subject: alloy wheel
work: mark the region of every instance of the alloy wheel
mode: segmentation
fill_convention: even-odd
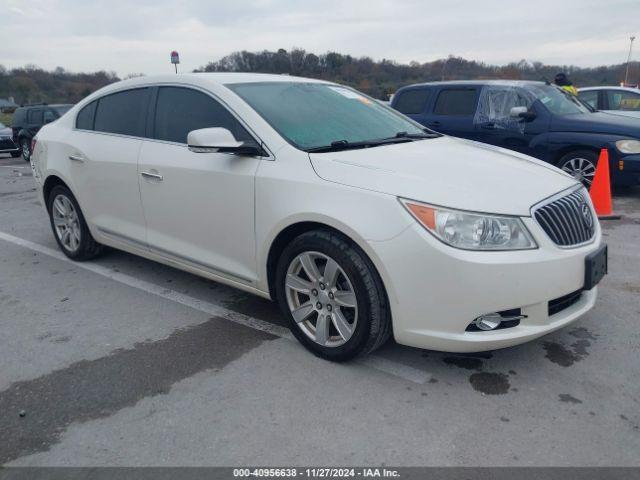
[[[562,170],[568,173],[587,187],[590,187],[593,181],[595,174],[595,165],[590,160],[583,158],[574,158],[569,160],[562,166]]]
[[[289,265],[285,281],[286,298],[288,306],[296,324],[306,336],[321,346],[330,347],[338,347],[345,344],[352,337],[358,321],[357,301],[352,283],[344,271],[335,260],[320,252],[303,252],[294,258]]]
[[[52,214],[53,222],[56,234],[62,245],[70,252],[74,252],[79,248],[81,241],[81,230],[78,215],[74,206],[70,199],[63,194],[59,194],[55,198],[52,204]]]

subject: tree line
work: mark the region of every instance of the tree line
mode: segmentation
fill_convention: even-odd
[[[576,86],[617,85],[624,79],[626,63],[587,68],[570,65],[551,65],[523,60],[499,66],[453,56],[425,63],[413,62],[403,64],[387,59],[378,60],[333,52],[318,55],[299,48],[288,50],[252,52],[244,51],[235,52],[194,70],[196,72],[255,72],[294,75],[324,79],[349,85],[376,98],[385,99],[403,85],[420,82],[444,80],[477,79],[507,79],[552,80],[556,73],[563,71],[568,74]],[[17,104],[42,102],[53,103],[75,103],[99,88],[121,79],[113,72],[73,73],[59,67],[52,71],[47,71],[31,64],[20,68],[7,69],[0,64],[0,98],[13,97]],[[632,62],[629,68],[629,81],[636,84],[640,79],[640,63]]]
[[[626,63],[614,65],[586,68],[569,65],[546,65],[541,62],[529,62],[525,60],[498,66],[454,56],[425,63],[412,62],[403,64],[386,59],[376,61],[369,57],[359,57],[333,52],[319,55],[295,48],[290,51],[284,50],[255,52],[241,51],[233,53],[196,70],[200,72],[254,72],[284,74],[318,78],[347,84],[376,98],[385,99],[402,86],[413,83],[447,80],[490,79],[547,80],[552,81],[556,74],[561,71],[568,74],[576,86],[617,85],[624,79]],[[631,62],[629,72],[629,81],[635,83],[639,82],[640,66],[638,62]]]
[[[120,80],[114,72],[101,71],[90,73],[74,73],[66,71],[62,67],[58,67],[52,71],[47,71],[36,66],[30,65],[9,70],[0,64],[0,98],[6,99],[13,96],[14,102],[19,105],[31,103],[75,103],[101,87]]]

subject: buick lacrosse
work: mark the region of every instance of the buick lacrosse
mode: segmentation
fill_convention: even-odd
[[[436,134],[380,103],[348,87],[317,80],[274,75],[218,73],[144,77],[118,82],[95,92],[38,133],[32,148],[32,164],[40,198],[47,210],[55,239],[64,253],[74,260],[89,260],[100,253],[104,245],[127,251],[279,302],[295,337],[313,353],[331,360],[345,360],[377,349],[392,335],[401,344],[444,351],[469,352],[501,348],[525,342],[570,324],[594,306],[598,282],[607,271],[607,250],[587,192],[575,179],[546,163],[506,150]]]

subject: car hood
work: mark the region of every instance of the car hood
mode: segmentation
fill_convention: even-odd
[[[609,114],[610,115],[616,115],[625,117],[630,118],[640,119],[640,111],[633,111],[613,110],[607,110],[602,112]]]
[[[602,133],[640,138],[640,123],[637,119],[626,116],[602,112],[558,116],[554,116],[551,125],[551,131],[558,132],[572,132],[597,133]]]
[[[500,148],[474,142],[448,137],[389,145],[366,149],[310,154],[311,163],[318,176],[328,181],[458,209],[524,216],[529,216],[531,206],[547,197],[577,184],[573,178],[553,166],[524,155]]]

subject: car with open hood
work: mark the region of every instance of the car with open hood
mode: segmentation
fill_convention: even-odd
[[[346,360],[379,348],[391,335],[401,344],[446,351],[471,352],[507,347],[531,340],[574,322],[595,305],[598,282],[606,272],[606,246],[587,191],[576,179],[545,162],[508,150],[437,134],[352,88],[324,81],[276,75],[217,73],[135,78],[109,85],[81,101],[57,121],[43,127],[35,139],[32,160],[35,181],[58,245],[69,258],[86,261],[100,254],[104,245],[120,249],[277,301],[294,336],[313,353],[331,360]]]

